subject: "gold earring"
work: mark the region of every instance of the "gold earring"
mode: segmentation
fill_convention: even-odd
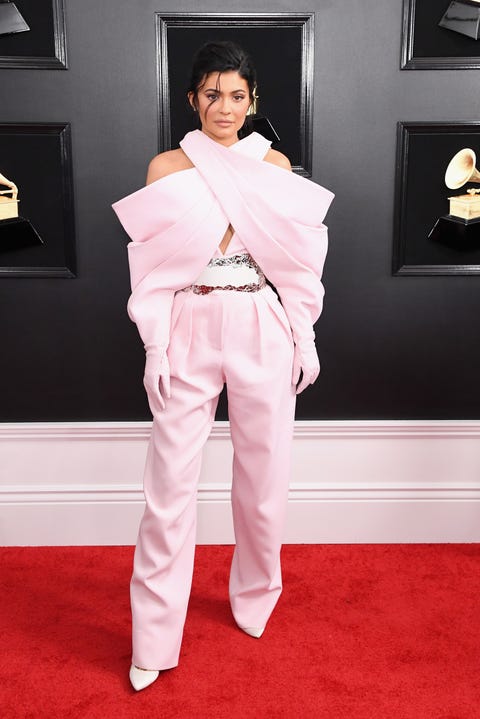
[[[253,99],[246,113],[248,116],[257,114],[257,106],[259,98],[256,91],[257,91],[257,86],[255,86],[253,92]]]

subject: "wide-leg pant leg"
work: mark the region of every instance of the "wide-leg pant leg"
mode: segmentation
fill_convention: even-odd
[[[140,526],[135,553],[131,589],[133,664],[146,669],[165,669],[177,666],[192,579],[196,526],[196,492],[200,470],[202,449],[209,435],[223,381],[221,370],[221,355],[215,336],[215,315],[208,316],[206,298],[180,292],[175,298],[173,313],[178,314],[168,352],[171,368],[171,397],[166,404],[166,409],[154,417],[144,476],[146,507]]]
[[[234,448],[232,506],[236,544],[231,567],[229,589],[232,612],[238,625],[245,627],[264,627],[282,591],[280,552],[284,532],[291,465],[291,451],[296,395],[292,384],[293,344],[290,328],[284,311],[272,290],[266,289],[251,295],[250,311],[243,314],[241,325],[237,322],[234,334],[226,336],[224,351],[225,372],[227,381],[230,426]],[[239,300],[247,299],[244,294]]]

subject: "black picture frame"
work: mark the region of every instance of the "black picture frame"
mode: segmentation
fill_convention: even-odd
[[[21,69],[53,69],[68,70],[66,39],[64,0],[15,0],[15,4],[30,27],[29,31],[10,35],[0,36],[0,68]]]
[[[169,13],[157,12],[155,16],[157,61],[158,115],[158,151],[170,150],[190,130],[195,129],[195,118],[187,103],[188,73],[194,52],[205,42],[210,40],[227,39],[235,40],[251,54],[257,70],[260,102],[259,112],[267,116],[280,137],[280,142],[274,146],[289,156],[294,171],[305,177],[311,177],[312,167],[313,60],[314,42],[314,13],[245,13],[241,14],[209,13]]]
[[[73,198],[71,132],[70,123],[0,123],[0,153],[1,163],[0,172],[19,186],[19,215],[27,219],[41,238],[43,244],[4,252],[0,247],[0,278],[38,277],[43,278],[76,278],[75,228]]]
[[[475,40],[448,29],[439,26],[438,24],[449,6],[451,0],[404,0],[403,9],[403,22],[401,52],[401,70],[456,69],[480,69],[480,40]]]
[[[453,122],[399,122],[397,128],[397,157],[393,262],[392,273],[397,276],[460,275],[480,275],[480,240],[477,248],[467,248],[453,241],[449,244],[438,242],[430,234],[439,218],[449,215],[448,197],[463,193],[465,189],[456,191],[447,188],[444,179],[447,166],[454,155],[463,148],[472,147],[480,157],[480,121],[457,121]]]

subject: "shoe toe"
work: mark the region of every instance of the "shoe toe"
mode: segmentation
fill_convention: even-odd
[[[159,674],[159,670],[144,670],[139,668],[132,664],[130,670],[129,675],[130,681],[133,687],[137,692],[145,688],[154,682],[158,678]]]
[[[240,627],[244,632],[251,636],[256,638],[260,638],[262,635],[264,631],[264,627]]]

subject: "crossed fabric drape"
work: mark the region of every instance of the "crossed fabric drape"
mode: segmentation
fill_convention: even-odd
[[[334,195],[330,191],[306,179],[258,158],[265,155],[270,143],[258,133],[253,133],[229,147],[217,143],[199,130],[187,133],[180,145],[195,167],[163,177],[115,203],[113,208],[131,240],[128,249],[132,292],[128,304],[129,317],[136,323],[144,345],[166,348],[169,341],[171,308],[175,292],[193,283],[211,258],[231,223],[246,248],[278,291],[297,344],[314,338],[313,326],[321,313],[324,290],[320,280],[327,250],[327,227],[322,223]]]

